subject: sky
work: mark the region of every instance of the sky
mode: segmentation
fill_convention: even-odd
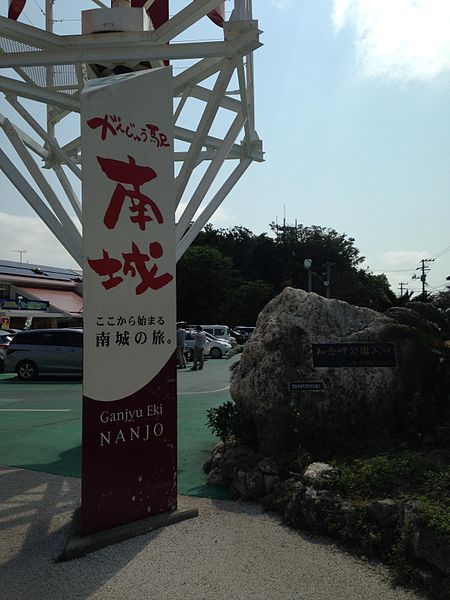
[[[263,47],[255,51],[256,128],[264,144],[265,162],[253,163],[211,220],[215,227],[245,226],[256,234],[270,231],[270,222],[326,226],[351,236],[365,261],[362,266],[375,274],[384,272],[398,295],[400,282],[411,291],[420,292],[419,268],[421,259],[436,259],[428,264],[428,292],[444,291],[450,271],[450,86],[450,2],[444,0],[261,0],[253,2],[254,19],[258,19]],[[17,250],[27,250],[22,259],[34,263],[73,267],[73,261],[0,172],[0,259],[19,260]],[[57,2],[54,15],[62,32],[79,32],[79,10],[93,6],[88,2]],[[42,25],[44,0],[28,0],[21,21]],[[219,29],[206,21],[197,35],[220,37]],[[12,114],[5,100],[0,97],[0,113]],[[0,2],[0,14],[6,15],[7,1]],[[174,0],[173,6],[187,3]],[[227,1],[227,11],[233,4]]]

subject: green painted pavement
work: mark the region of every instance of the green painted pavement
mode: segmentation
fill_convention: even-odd
[[[11,375],[0,375],[0,464],[68,476],[81,477],[81,380],[48,379],[24,384]],[[204,371],[178,370],[178,493],[186,495],[215,498],[229,498],[227,490],[208,485],[202,467],[217,440],[206,426],[206,412],[208,408],[218,406],[229,398],[228,388],[231,360],[206,360]]]

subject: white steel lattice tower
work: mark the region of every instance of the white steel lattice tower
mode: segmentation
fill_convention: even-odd
[[[174,69],[173,89],[174,101],[177,221],[176,230],[176,256],[180,258],[253,161],[263,161],[262,143],[255,130],[253,72],[253,51],[261,46],[257,21],[252,18],[252,0],[230,0],[231,12],[222,22],[220,41],[183,41],[184,33],[188,33],[212,11],[220,10],[221,0],[179,1],[180,9],[155,30],[145,11],[157,0],[140,1],[142,8],[130,8],[128,0],[116,0],[111,8],[99,0],[83,3],[99,10],[84,12],[82,21],[93,33],[59,35],[54,32],[54,0],[45,0],[45,30],[0,15],[0,89],[14,116],[8,118],[0,112],[0,125],[9,142],[2,141],[0,152],[0,169],[78,263],[82,265],[82,247],[80,229],[82,222],[82,205],[78,191],[82,174],[79,120],[72,119],[80,110],[80,94],[87,79],[125,71],[159,67],[170,61]],[[127,13],[110,30],[102,14],[117,10]],[[129,16],[137,14],[142,27],[130,26]],[[68,127],[60,126],[70,118],[71,138],[66,140]],[[13,0],[12,4],[24,5],[23,0]]]

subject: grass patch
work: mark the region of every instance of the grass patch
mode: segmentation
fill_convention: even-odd
[[[384,448],[381,452],[356,458],[344,459],[336,459],[330,462],[338,468],[338,475],[334,485],[337,492],[344,496],[357,500],[366,500],[370,501],[388,497],[400,501],[420,499],[428,504],[440,503],[450,509],[450,448],[443,448],[423,447],[419,448],[399,447],[395,445],[390,449]]]

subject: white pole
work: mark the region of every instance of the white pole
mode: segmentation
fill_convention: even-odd
[[[202,178],[184,211],[177,225],[176,232],[176,242],[178,243],[185,233],[199,207],[215,179],[226,158],[242,128],[243,124],[242,114],[238,113],[235,118],[234,121],[225,137],[221,146],[216,152],[215,156]]]
[[[45,204],[28,182],[19,171],[7,156],[0,147],[0,168],[3,172],[41,219],[65,248],[78,264],[82,267],[82,253],[81,244],[79,248],[74,247],[66,237],[63,227],[60,222]]]
[[[41,191],[46,200],[63,227],[65,237],[72,247],[77,247],[81,248],[81,236],[75,225],[60,202],[58,198],[27,149],[21,140],[18,134],[11,123],[6,119],[3,125],[3,129],[8,138],[30,174]]]
[[[53,34],[53,10],[54,0],[46,0],[45,20],[46,26],[46,31]],[[54,85],[54,80],[53,73],[54,65],[46,65],[46,87],[52,89]],[[52,109],[51,105],[47,105],[47,130],[50,137],[54,138],[54,124],[51,118],[51,113]]]
[[[226,89],[235,67],[234,61],[226,61],[229,63],[224,65],[219,75],[215,84],[209,101],[205,109],[190,147],[188,157],[184,163],[176,180],[176,205],[180,202],[194,168],[196,164],[202,148],[204,144],[204,138],[208,133],[219,108],[222,97],[226,93]]]
[[[81,203],[78,197],[61,165],[54,167],[54,170],[69,200],[69,201],[79,220],[82,224],[82,208]]]
[[[76,164],[74,159],[65,152],[58,144],[55,138],[50,136],[29,113],[18,101],[16,97],[6,94],[6,99],[22,117],[46,143],[47,150],[52,151],[56,154],[61,162],[66,164],[79,179],[81,179],[81,170]],[[47,160],[50,154],[48,151],[46,158]]]
[[[176,261],[180,259],[198,234],[239,180],[253,161],[250,159],[242,159],[216,194],[208,205],[186,233],[177,245],[176,250]]]

